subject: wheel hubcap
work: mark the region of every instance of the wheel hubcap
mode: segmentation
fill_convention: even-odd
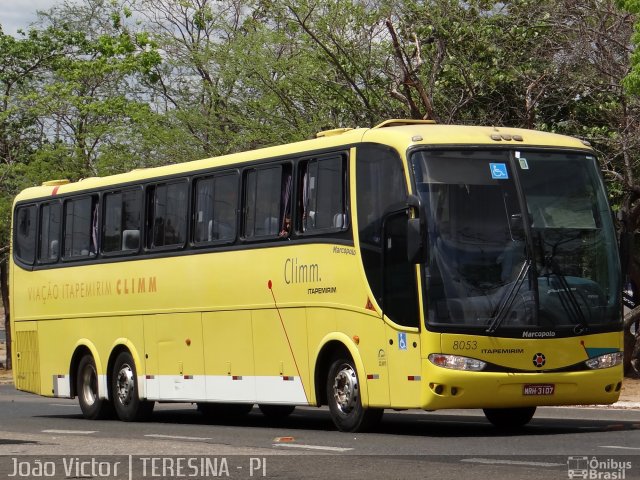
[[[94,404],[97,398],[97,375],[95,370],[92,365],[86,365],[82,372],[82,392],[81,392],[85,404],[90,406]]]
[[[358,383],[357,376],[353,368],[349,364],[344,364],[339,369],[334,380],[333,392],[336,405],[341,412],[345,414],[349,413],[355,408],[358,396]]]
[[[135,384],[133,372],[132,368],[128,364],[124,364],[119,371],[116,380],[116,394],[121,404],[128,405],[132,398],[134,392]]]

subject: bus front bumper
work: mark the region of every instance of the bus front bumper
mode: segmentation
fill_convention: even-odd
[[[429,410],[467,408],[505,408],[537,406],[611,404],[618,400],[622,383],[623,373],[622,366],[598,370],[557,373],[507,373],[459,371],[442,368],[432,368],[422,377],[426,379],[423,389],[422,409]]]

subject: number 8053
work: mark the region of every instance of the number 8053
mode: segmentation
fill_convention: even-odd
[[[459,341],[457,340],[453,342],[452,348],[455,350],[476,350],[478,346],[477,341],[473,340]]]

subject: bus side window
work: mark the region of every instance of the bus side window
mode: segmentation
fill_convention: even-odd
[[[195,224],[193,230],[193,241],[197,244],[207,243],[212,241],[213,217],[213,203],[214,181],[212,177],[197,179],[195,182],[195,193],[194,200]]]
[[[300,176],[301,193],[299,226],[302,232],[309,233],[328,230],[345,230],[348,226],[346,211],[346,163],[344,157],[339,156],[325,158],[313,159],[301,163]]]
[[[238,202],[238,175],[234,173],[230,175],[223,175],[216,177],[215,182],[214,199],[214,213],[212,229],[212,237],[218,240],[231,241],[235,240],[236,233]]]
[[[58,201],[41,205],[40,218],[40,232],[38,250],[38,259],[40,263],[53,263],[58,261],[59,255],[59,250],[61,227],[61,205]]]
[[[212,177],[197,179],[195,183],[195,202],[194,209],[195,223],[193,231],[193,241],[197,244],[204,244],[212,242],[234,242],[236,235],[238,193],[238,174],[223,174]]]
[[[291,204],[292,192],[291,165],[284,164],[269,167],[250,169],[245,173],[244,200],[243,235],[249,239],[263,237],[285,237],[289,235],[291,222]]]
[[[186,238],[188,185],[184,180],[172,183],[155,185],[148,189],[148,225],[147,248],[172,247],[181,248],[185,243]]]
[[[86,197],[73,198],[64,202],[64,258],[69,259],[78,258],[86,258],[95,257],[97,251],[98,223],[98,202],[97,196],[84,196]]]
[[[36,231],[36,215],[37,209],[36,205],[30,205],[17,208],[15,215],[15,256],[22,262],[31,265],[34,263],[35,257]]]
[[[103,246],[103,252],[110,253],[126,252],[131,253],[138,251],[140,244],[142,197],[141,189],[134,189],[118,192],[108,193],[104,195]]]

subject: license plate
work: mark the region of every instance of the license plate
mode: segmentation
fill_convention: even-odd
[[[544,396],[553,395],[555,391],[555,384],[524,384],[523,387],[523,395],[528,396]]]

